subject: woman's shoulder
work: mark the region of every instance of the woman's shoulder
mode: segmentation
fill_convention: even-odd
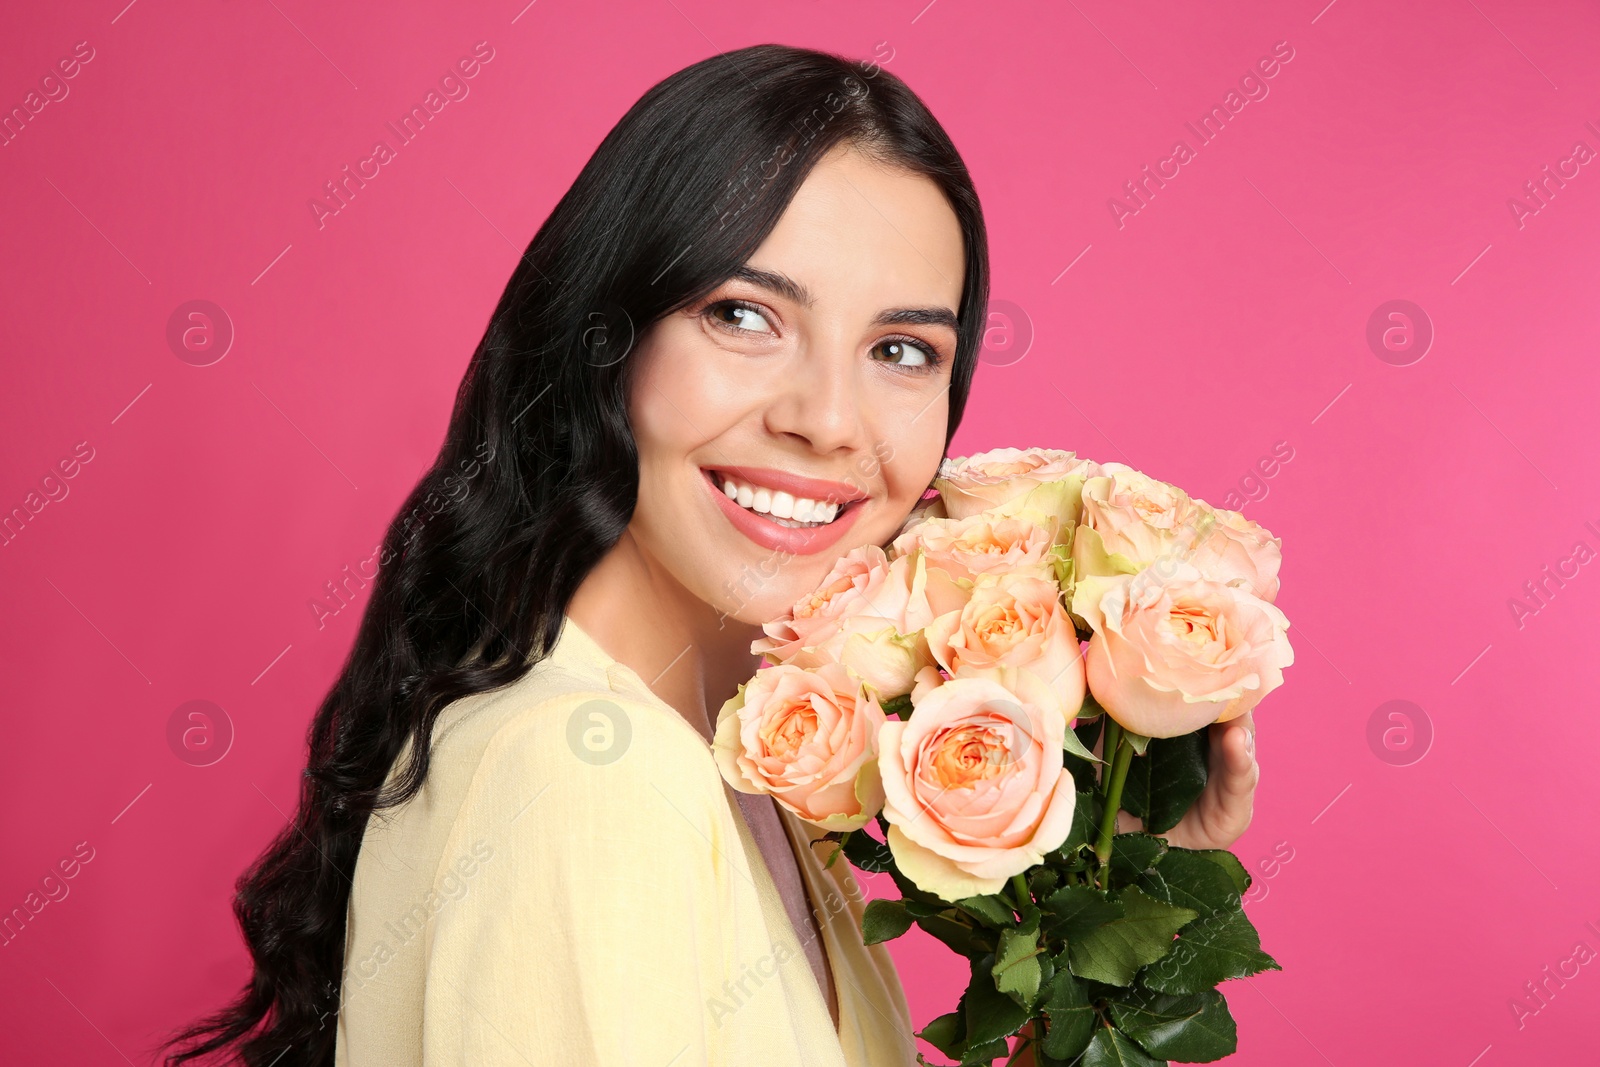
[[[630,856],[690,868],[711,866],[718,851],[737,855],[738,833],[709,744],[681,715],[654,695],[634,673],[618,664],[572,655],[568,652],[540,661],[509,685],[459,698],[440,712],[432,731],[427,769],[420,790],[397,807],[375,811],[364,836],[358,881],[379,872],[390,880],[399,869],[439,870],[482,843],[510,857],[569,856],[572,869],[599,867]],[[390,774],[396,775],[410,759],[409,741]]]
[[[653,809],[665,799],[699,824],[724,805],[721,782],[708,742],[675,710],[639,687],[634,678],[590,667],[545,662],[496,694],[465,698],[439,716],[429,777],[445,791],[459,793],[464,814],[488,808],[500,814],[507,804],[531,806],[542,797],[563,808],[618,811],[647,799]]]

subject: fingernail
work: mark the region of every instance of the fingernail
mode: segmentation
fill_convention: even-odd
[[[1246,734],[1245,746],[1247,751],[1253,758],[1255,751],[1255,739],[1254,732],[1247,729]]]

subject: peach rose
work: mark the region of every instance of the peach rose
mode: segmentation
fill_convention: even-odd
[[[1282,683],[1282,670],[1294,661],[1287,635],[1289,620],[1279,609],[1237,585],[1206,579],[1189,563],[1176,564],[1169,580],[1141,581],[1142,575],[1087,578],[1076,585],[1071,608],[1094,629],[1085,662],[1089,689],[1111,717],[1128,730],[1149,737],[1172,737],[1190,733],[1212,722],[1227,721],[1253,708],[1264,696]]]
[[[1006,505],[1040,486],[1077,477],[1090,477],[1098,471],[1098,465],[1071,452],[1055,449],[1032,448],[1028,449],[1000,448],[965,457],[945,460],[932,486],[939,492],[945,516],[958,519]]]
[[[882,700],[909,692],[916,671],[930,662],[920,631],[936,616],[961,605],[966,593],[944,571],[927,571],[919,555],[890,560],[881,547],[866,544],[841,557],[817,589],[797,602],[784,617],[763,625],[765,636],[752,643],[751,652],[765,657],[769,663],[811,667],[840,662],[856,671]]]
[[[894,540],[891,550],[898,556],[920,550],[930,566],[939,568],[959,580],[973,580],[982,574],[1017,571],[1027,567],[1049,573],[1054,542],[1051,530],[1027,516],[995,516],[985,512],[962,519],[928,519],[908,529]]]
[[[1135,573],[1159,559],[1167,565],[1184,561],[1216,522],[1210,509],[1195,502],[1182,490],[1118,463],[1102,468],[1108,472],[1086,480],[1081,492],[1082,508],[1073,541],[1073,575],[1075,580],[1096,576]]]
[[[1211,509],[1215,519],[1201,542],[1188,559],[1205,577],[1234,584],[1241,584],[1253,594],[1269,603],[1275,601],[1280,585],[1278,575],[1281,565],[1281,541],[1264,528],[1235,510]]]
[[[1063,746],[1067,721],[1041,683],[1026,672],[1008,672],[1009,686],[989,677],[953,678],[925,693],[907,721],[888,720],[881,730],[879,763],[885,797],[884,815],[889,824],[887,841],[900,871],[920,888],[949,901],[998,891],[1010,877],[1035,865],[1064,842],[1071,828],[1076,795],[1073,777],[1064,769]]]
[[[783,664],[762,669],[720,710],[712,749],[722,775],[734,788],[744,793],[766,793],[802,819],[827,830],[855,830],[877,815],[884,799],[877,766],[878,733],[886,718],[880,704],[842,664],[831,664],[810,670]]]
[[[966,605],[935,619],[924,632],[931,655],[951,676],[996,667],[1009,667],[1028,671],[1046,684],[1057,697],[1059,710],[1070,719],[1082,705],[1085,691],[1085,672],[1076,628],[1060,601],[1061,590],[1056,582],[1024,572],[987,575],[978,580]]]

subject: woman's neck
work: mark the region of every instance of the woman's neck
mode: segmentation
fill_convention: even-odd
[[[614,659],[632,669],[664,701],[680,713],[689,724],[711,740],[720,708],[755,671],[761,659],[750,652],[750,643],[761,635],[760,627],[725,616],[689,592],[642,551],[627,531],[582,581],[569,605],[566,613]]]

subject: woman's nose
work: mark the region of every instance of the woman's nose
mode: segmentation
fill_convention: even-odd
[[[766,421],[769,432],[803,439],[812,451],[822,454],[863,447],[867,437],[865,408],[861,383],[852,353],[840,346],[825,354],[814,350],[791,371],[786,371],[768,407]]]

